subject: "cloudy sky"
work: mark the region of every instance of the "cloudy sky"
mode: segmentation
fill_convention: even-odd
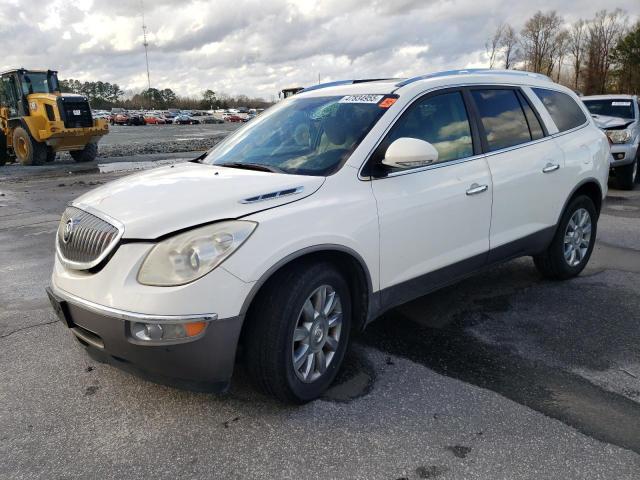
[[[240,0],[144,0],[148,36],[152,86],[172,89],[180,94],[198,95],[207,88],[222,92],[270,98],[281,88],[315,83],[343,78],[398,77],[442,69],[486,66],[484,44],[499,22],[506,21],[518,29],[537,9],[558,11],[567,22],[589,17],[602,7],[625,9],[634,20],[640,13],[639,0],[540,0],[535,2],[515,0]],[[146,88],[140,0],[0,0],[0,70],[16,67],[58,69],[61,77],[115,82],[128,91]]]

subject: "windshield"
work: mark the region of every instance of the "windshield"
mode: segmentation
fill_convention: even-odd
[[[605,100],[585,100],[584,102],[591,114],[622,118],[625,119],[633,119],[634,117],[633,105],[631,100],[627,99],[607,99]]]
[[[20,76],[21,80],[22,88],[24,94],[27,95],[35,93],[51,93],[47,72],[27,72]]]
[[[386,110],[378,105],[384,95],[357,95],[308,98],[298,98],[280,103],[256,118],[222,142],[204,159],[203,163],[219,165],[230,164],[244,164],[263,165],[277,171],[293,174],[326,176],[337,171]]]

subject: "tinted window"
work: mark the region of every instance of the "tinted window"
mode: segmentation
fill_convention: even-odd
[[[631,100],[625,99],[608,99],[606,100],[584,100],[584,103],[591,114],[622,118],[625,119],[634,119],[633,103]]]
[[[532,89],[540,99],[547,109],[550,115],[560,132],[566,131],[584,124],[588,120],[579,105],[568,95],[557,91],[537,88]]]
[[[486,90],[472,90],[472,95],[477,106],[486,135],[489,151],[494,151],[531,141],[531,137],[523,109],[516,95],[516,91],[511,89],[488,89]]]
[[[544,132],[541,124],[539,120],[528,101],[522,93],[523,92],[518,92],[518,97],[525,113],[526,118],[529,128],[532,140],[536,140],[544,137]]]
[[[396,123],[377,151],[374,158],[379,161],[384,157],[384,153],[389,145],[398,138],[409,137],[423,140],[432,144],[438,152],[438,163],[473,156],[473,148],[471,131],[468,117],[462,96],[460,92],[453,92],[425,98],[416,101],[402,116]]]

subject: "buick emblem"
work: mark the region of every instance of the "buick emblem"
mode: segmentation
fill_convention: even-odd
[[[74,221],[73,219],[69,219],[66,223],[64,229],[62,237],[63,243],[67,244],[71,239],[72,237],[74,226]]]

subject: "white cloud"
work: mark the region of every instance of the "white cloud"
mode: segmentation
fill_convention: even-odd
[[[538,8],[555,9],[569,21],[590,16],[603,5],[597,0],[545,0],[544,5],[501,0],[268,0],[148,0],[145,4],[152,86],[170,88],[181,94],[197,95],[205,89],[234,94],[242,93],[269,98],[285,87],[317,83],[319,74],[322,81],[351,78],[408,76],[440,69],[485,66],[484,43],[499,22],[506,21],[518,29]],[[45,67],[59,70],[61,77],[114,82],[128,90],[146,88],[146,75],[142,42],[142,20],[139,0],[0,0],[0,41],[3,46],[0,69],[16,67]],[[637,10],[637,0],[617,0],[617,5],[606,5],[611,9],[618,6],[634,14]]]

